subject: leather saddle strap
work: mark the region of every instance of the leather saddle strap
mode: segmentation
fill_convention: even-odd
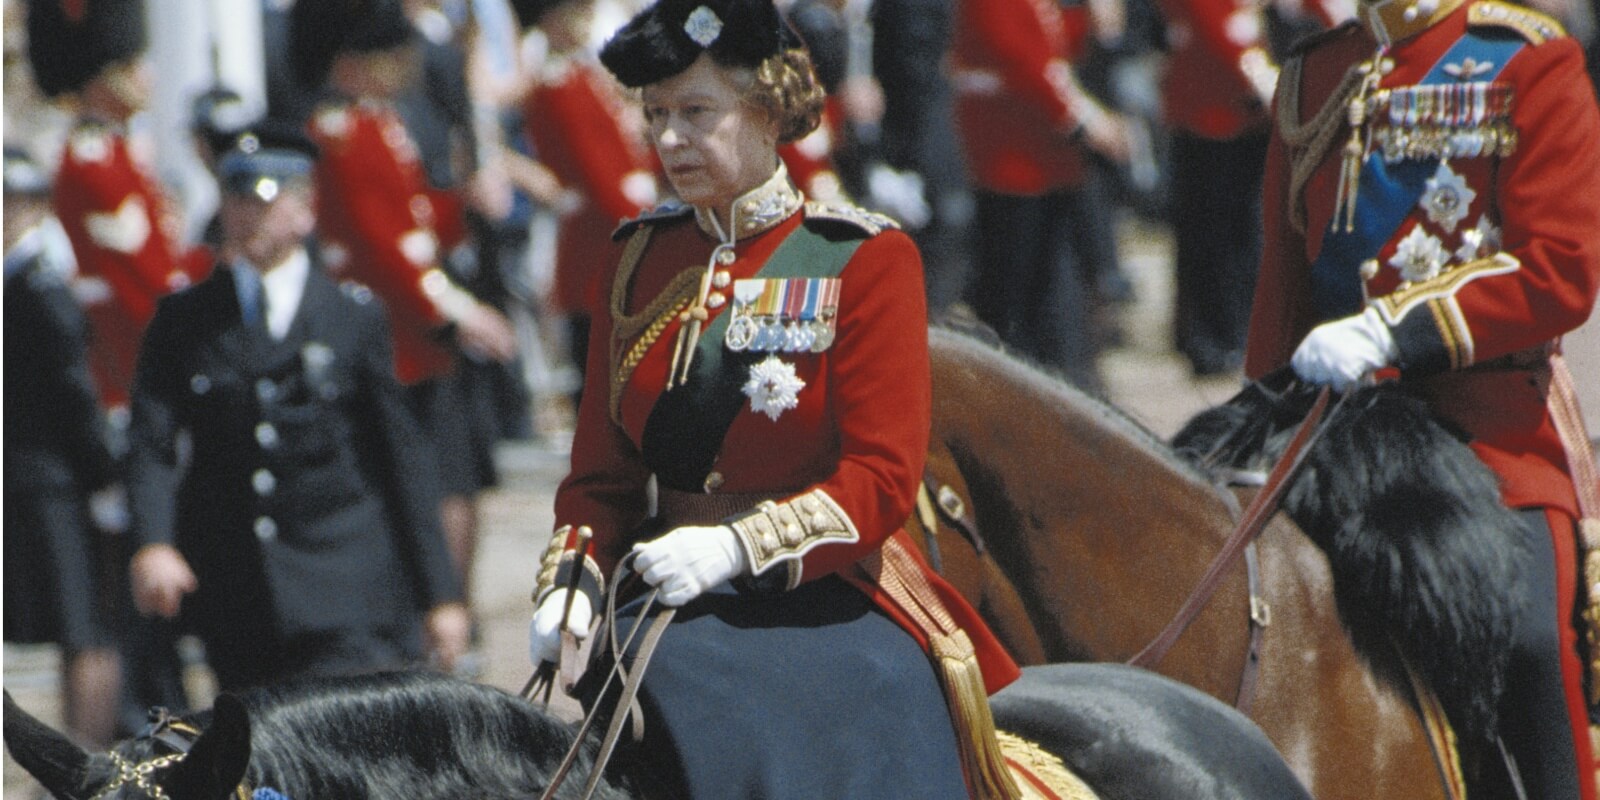
[[[1321,429],[1321,422],[1329,404],[1330,390],[1324,387],[1270,474],[1264,487],[1252,500],[1234,531],[1228,538],[1178,612],[1162,631],[1141,651],[1127,662],[1132,665],[1151,669],[1161,660],[1208,602],[1218,587],[1225,573],[1276,511],[1280,500],[1304,460]]]

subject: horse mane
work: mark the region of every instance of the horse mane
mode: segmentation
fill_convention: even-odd
[[[1122,409],[1077,387],[1059,372],[1012,352],[987,328],[978,323],[944,317],[930,325],[930,343],[936,346],[947,345],[972,353],[979,362],[988,362],[1038,395],[1055,402],[1073,412],[1100,423],[1192,482],[1220,494],[1221,488],[1211,475],[1177,452],[1160,437]]]
[[[1425,402],[1399,384],[1386,383],[1353,391],[1329,413],[1320,436],[1282,502],[1283,509],[1330,558],[1338,612],[1356,648],[1371,664],[1391,663],[1397,647],[1404,661],[1435,693],[1465,743],[1487,742],[1496,726],[1498,699],[1506,682],[1516,598],[1523,596],[1523,565],[1530,556],[1518,516],[1501,503],[1498,478],[1468,449],[1463,436],[1435,417]],[[1276,375],[1241,392],[1227,403],[1196,416],[1174,438],[1175,448],[1204,467],[1262,470],[1275,462],[1315,399],[1316,388],[1288,382],[1288,375]]]
[[[270,787],[291,798],[339,798],[343,800],[385,800],[393,798],[520,800],[540,794],[574,739],[574,727],[540,711],[533,705],[496,688],[424,672],[390,672],[366,675],[303,679],[250,690],[218,700],[241,703],[249,719],[250,760],[243,780],[250,787]],[[575,797],[592,767],[596,742],[588,742],[557,798]],[[137,764],[168,750],[152,739],[143,737],[120,743],[115,750]],[[104,754],[92,756],[86,771],[88,786],[104,785],[114,773],[110,759]],[[594,797],[616,800],[635,796],[628,789],[602,781]],[[210,708],[181,718],[204,732],[212,727],[214,715]]]

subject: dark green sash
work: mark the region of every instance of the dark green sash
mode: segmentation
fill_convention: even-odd
[[[750,366],[768,354],[754,351],[728,352],[723,341],[732,313],[731,307],[711,321],[701,334],[686,383],[661,394],[644,427],[641,448],[644,460],[655,473],[660,486],[679,491],[700,492],[733,420],[748,401],[741,391]],[[804,224],[792,231],[754,277],[763,278],[837,278],[863,240],[864,231],[853,230],[850,238],[832,239]],[[829,225],[829,234],[840,229]]]

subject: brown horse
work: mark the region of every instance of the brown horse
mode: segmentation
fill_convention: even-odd
[[[935,403],[928,465],[931,485],[950,487],[936,503],[966,516],[977,535],[940,524],[934,558],[945,575],[976,605],[1020,662],[1128,660],[1144,648],[1176,613],[1235,524],[1227,492],[1121,413],[976,338],[935,328],[930,335]],[[1271,617],[1259,647],[1259,671],[1250,713],[1314,795],[1323,800],[1446,796],[1407,686],[1373,669],[1355,650],[1338,617],[1328,558],[1289,519],[1278,514],[1258,539],[1262,589]],[[1232,704],[1238,695],[1249,646],[1250,600],[1243,564],[1238,566],[1156,669]]]

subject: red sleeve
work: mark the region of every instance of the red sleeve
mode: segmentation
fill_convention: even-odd
[[[443,325],[447,319],[423,289],[423,277],[437,265],[439,243],[433,225],[419,223],[412,205],[420,206],[430,218],[433,206],[420,180],[406,181],[400,166],[384,142],[375,122],[364,117],[355,122],[353,112],[344,112],[352,115],[351,129],[338,136],[315,130],[321,150],[317,168],[318,204],[331,240],[353,248],[346,268],[351,276],[371,287],[397,318],[423,320],[433,325]]]
[[[142,327],[154,316],[156,301],[181,285],[173,285],[174,277],[186,277],[161,227],[160,200],[151,195],[150,189],[132,166],[120,142],[106,135],[95,146],[107,148],[104,158],[91,159],[78,157],[69,143],[54,189],[55,207],[65,229],[69,232],[81,273],[105,280],[120,307]]]
[[[1513,122],[1519,136],[1517,150],[1498,165],[1495,189],[1505,252],[1515,260],[1463,267],[1409,289],[1407,295],[1420,301],[1396,308],[1410,308],[1394,327],[1403,365],[1427,370],[1449,366],[1462,367],[1544,343],[1580,326],[1593,308],[1600,279],[1600,118],[1590,84],[1586,80],[1582,53],[1574,39],[1563,38],[1527,48],[1513,59],[1498,79],[1514,88]]]
[[[840,457],[836,471],[816,487],[827,493],[849,517],[860,536],[857,542],[819,545],[802,557],[802,580],[810,580],[846,568],[873,552],[909,518],[914,505],[930,435],[932,394],[922,264],[916,247],[904,233],[893,231],[875,236],[860,247],[842,273],[838,331],[829,359],[830,405],[837,417]]]
[[[962,0],[961,7],[958,40],[965,39],[982,52],[982,63],[997,69],[1004,84],[1025,101],[1054,127],[1067,131],[1076,125],[1061,89],[1051,77],[1052,72],[1067,68],[1063,52],[1052,51],[1051,34],[1066,35],[1058,13],[1051,4],[1049,21],[1045,24],[1027,4],[1033,0]],[[1044,24],[1056,25],[1057,31],[1046,31]]]
[[[565,183],[573,184],[583,192],[587,201],[612,220],[619,221],[637,216],[646,208],[628,197],[623,187],[632,174],[640,173],[653,179],[652,167],[641,155],[642,143],[629,142],[619,123],[606,109],[602,100],[583,75],[574,74],[561,84],[539,88],[533,96],[527,125],[541,159],[555,170]]]
[[[585,379],[571,451],[570,472],[557,489],[554,506],[556,527],[586,525],[594,531],[593,556],[604,577],[608,578],[631,544],[627,536],[647,518],[645,487],[652,473],[626,432],[612,420],[609,409],[611,365],[610,360],[612,322],[610,313],[592,314]],[[619,263],[616,247],[608,263]],[[607,286],[616,267],[607,270]]]

